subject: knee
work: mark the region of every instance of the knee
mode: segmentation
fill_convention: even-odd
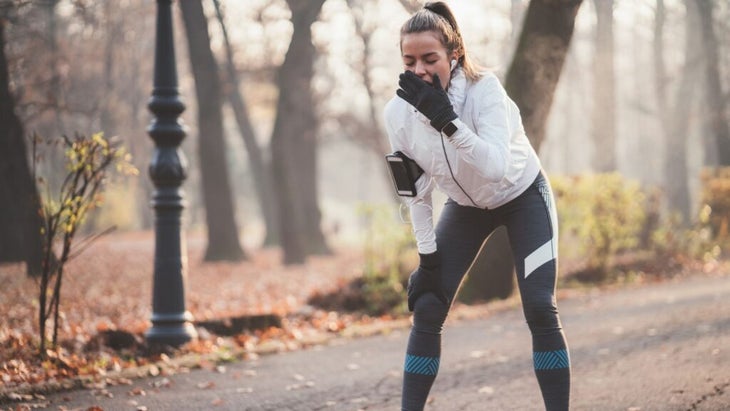
[[[416,330],[436,334],[440,334],[444,323],[448,313],[449,306],[445,304],[437,297],[432,293],[426,293],[419,298],[414,304],[413,325]]]
[[[527,323],[533,335],[548,334],[557,331],[561,329],[557,306],[554,301],[551,301],[543,303],[524,305],[524,312]]]

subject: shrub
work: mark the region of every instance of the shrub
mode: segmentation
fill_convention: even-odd
[[[404,287],[411,270],[415,267],[417,254],[410,224],[395,223],[391,205],[360,205],[358,212],[364,226],[364,263],[362,275],[339,289],[327,294],[316,294],[309,299],[309,303],[322,308],[332,310],[359,311],[371,315],[404,312],[406,308]]]
[[[708,228],[712,237],[722,249],[726,251],[730,249],[730,167],[719,167],[717,168],[708,168],[704,169],[701,175],[702,190],[701,197],[702,209],[699,222],[701,226]]]
[[[611,265],[616,254],[637,247],[640,243],[641,236],[646,220],[646,197],[638,182],[632,181],[622,177],[617,173],[600,174],[566,177],[555,177],[551,179],[557,204],[560,234],[561,252],[584,261],[586,278],[596,281],[605,281],[609,279]]]
[[[134,176],[138,171],[130,164],[131,156],[117,143],[106,140],[101,132],[90,137],[78,135],[73,139],[65,136],[58,141],[65,150],[66,169],[62,183],[55,195],[47,185],[45,190],[41,190],[41,208],[38,212],[42,215],[43,226],[39,228],[42,234],[43,252],[41,275],[39,281],[39,311],[40,354],[45,357],[46,331],[46,321],[52,318],[52,346],[56,348],[59,323],[60,295],[65,263],[83,250],[95,237],[86,240],[78,250],[73,248],[75,236],[90,210],[100,206],[102,201],[101,194],[107,179],[109,170],[115,167],[118,172]],[[39,139],[33,138],[34,166],[36,166],[37,147]],[[39,184],[45,184],[46,179],[38,178]],[[48,147],[58,147],[59,145],[49,142]],[[57,258],[56,249],[59,253]]]
[[[405,300],[404,288],[411,270],[415,265],[414,257],[416,256],[415,243],[410,224],[400,223],[394,218],[392,206],[382,205],[361,205],[359,212],[366,225],[364,245],[365,249],[365,264],[362,279],[362,291],[366,312],[374,314],[382,314],[404,304]]]

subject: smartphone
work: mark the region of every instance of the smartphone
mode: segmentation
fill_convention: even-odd
[[[396,192],[400,196],[414,197],[417,193],[415,183],[423,172],[420,166],[413,160],[408,157],[400,151],[385,155],[387,161]]]

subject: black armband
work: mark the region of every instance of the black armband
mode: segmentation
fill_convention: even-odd
[[[400,151],[385,155],[389,167],[390,173],[395,187],[396,193],[400,196],[414,197],[417,193],[415,183],[419,177],[423,174],[423,170],[415,161],[408,157]]]

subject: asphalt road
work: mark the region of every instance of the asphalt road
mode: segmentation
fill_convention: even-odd
[[[698,410],[707,411],[730,410],[730,276],[698,276],[608,291],[578,293],[559,302],[564,327],[568,336],[573,369],[572,410],[616,410],[649,411]],[[338,339],[326,345],[298,351],[271,355],[227,365],[225,371],[197,370],[184,374],[136,380],[132,384],[107,388],[113,399],[88,389],[47,396],[48,409],[84,410],[95,405],[104,410],[307,410],[399,410],[402,365],[408,330],[396,329],[388,334],[354,339]],[[478,319],[449,321],[443,340],[441,367],[427,410],[543,410],[531,363],[530,336],[518,306]]]

